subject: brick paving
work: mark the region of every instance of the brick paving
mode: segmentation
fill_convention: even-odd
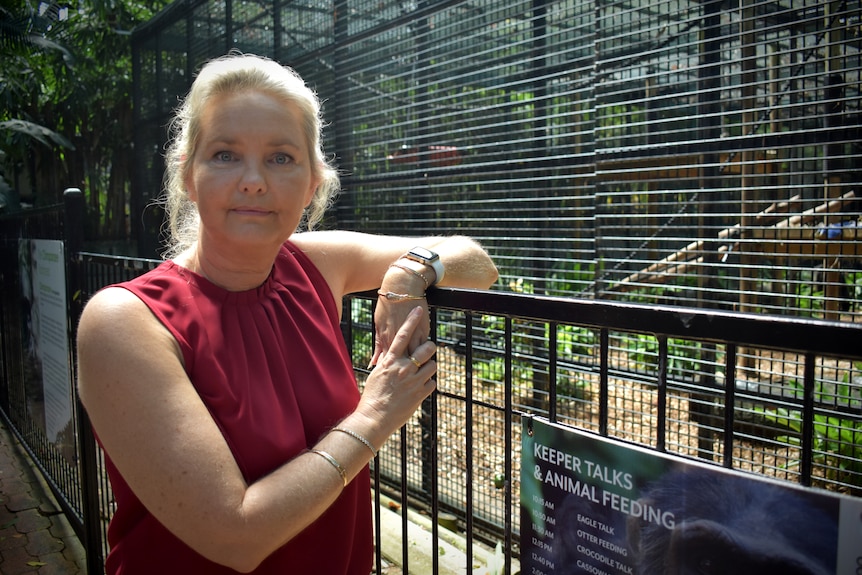
[[[0,419],[0,575],[34,574],[43,575],[77,575],[86,573],[86,560],[82,545],[38,471],[31,467],[30,459],[17,440],[10,432],[4,422]]]

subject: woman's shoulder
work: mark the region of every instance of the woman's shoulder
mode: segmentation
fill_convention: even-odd
[[[78,323],[76,342],[79,360],[83,361],[94,358],[102,362],[109,363],[120,370],[128,368],[128,361],[145,353],[153,362],[160,358],[171,361],[180,355],[177,341],[143,301],[130,291],[118,286],[111,286],[97,292],[86,305]]]
[[[100,290],[86,303],[79,324],[79,338],[93,333],[109,337],[110,333],[116,330],[128,331],[137,329],[155,320],[149,309],[140,298],[126,288],[116,285]]]
[[[93,295],[86,304],[84,308],[84,313],[92,315],[97,314],[100,316],[133,313],[137,312],[140,308],[146,309],[142,301],[133,292],[119,284],[106,287],[100,290]]]

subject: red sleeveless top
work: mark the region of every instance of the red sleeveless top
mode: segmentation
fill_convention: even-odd
[[[119,286],[137,295],[174,336],[181,349],[189,377],[223,433],[246,480],[250,483],[274,470],[318,441],[330,428],[354,410],[360,397],[339,325],[337,309],[331,291],[319,271],[301,251],[288,241],[281,249],[268,280],[256,290],[231,293],[168,260],[152,271]],[[367,468],[348,485],[334,504],[315,522],[264,561],[253,574],[287,574],[368,575],[372,568],[372,544],[370,481]],[[236,571],[215,564],[196,553],[162,526],[143,506],[110,461],[108,453],[107,466],[117,505],[107,536],[111,549],[105,565],[109,575],[228,574]]]

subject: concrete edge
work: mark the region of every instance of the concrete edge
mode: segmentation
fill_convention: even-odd
[[[462,535],[438,524],[438,543],[437,556],[439,575],[497,575],[502,571],[501,558],[485,547],[474,543],[472,550],[472,564],[468,570],[466,563],[466,538]],[[432,572],[433,562],[432,522],[430,518],[411,509],[407,509],[408,567],[407,575],[426,575]],[[403,567],[402,532],[402,507],[400,503],[381,494],[380,513],[382,556],[392,563]],[[512,573],[518,573],[520,569],[519,561],[512,558]]]

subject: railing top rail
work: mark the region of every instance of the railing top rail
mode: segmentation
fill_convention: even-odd
[[[533,320],[575,325],[592,328],[656,334],[670,337],[765,348],[862,360],[862,324],[833,321],[682,307],[545,296],[504,292],[441,288],[429,291],[429,304],[436,307]]]
[[[55,212],[62,211],[64,207],[64,203],[56,203],[48,205],[30,208],[4,213],[0,213],[0,221],[23,219],[27,218]]]
[[[113,262],[120,263],[131,262],[134,264],[160,264],[164,260],[141,258],[129,256],[113,255],[82,251],[77,255],[82,259],[97,262],[104,262],[109,263]]]
[[[862,361],[862,324],[814,319],[652,304],[645,304],[494,291],[440,288],[429,291],[429,303],[436,307],[473,313],[486,314],[594,328],[661,335],[671,338],[679,338],[718,343],[725,343],[828,356],[833,356]],[[163,260],[80,252],[81,259],[109,264],[130,266],[139,269],[146,266],[155,267]],[[373,292],[368,292],[365,297],[375,297]]]

